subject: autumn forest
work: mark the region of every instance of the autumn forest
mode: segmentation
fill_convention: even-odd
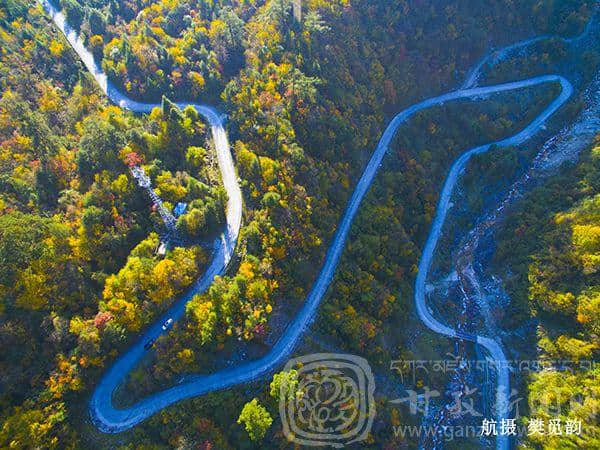
[[[102,434],[89,419],[88,400],[110,366],[210,268],[214,246],[227,226],[228,191],[224,185],[213,124],[193,107],[178,108],[178,101],[210,104],[222,114],[243,200],[242,223],[230,262],[205,291],[192,296],[168,333],[162,333],[114,393],[113,403],[123,408],[188,379],[191,374],[206,374],[266,355],[302,307],[312,288],[356,185],[389,121],[405,107],[458,88],[474,65],[491,50],[540,35],[575,36],[583,32],[595,9],[592,0],[440,0],[305,0],[299,21],[289,0],[53,0],[115,88],[134,101],[158,104],[146,115],[112,104],[42,5],[34,0],[0,0],[0,448],[215,449],[291,448],[279,418],[280,384],[294,386],[296,373],[279,368],[263,378],[178,402],[121,434]],[[293,355],[328,351],[360,355],[368,360],[378,380],[377,413],[372,431],[359,448],[419,448],[419,439],[393,435],[390,424],[417,423],[409,411],[390,404],[400,380],[388,369],[393,359],[436,359],[454,349],[452,340],[432,334],[419,322],[413,299],[418,267],[448,170],[465,149],[512,136],[543,112],[562,91],[557,81],[443,104],[416,113],[398,130],[353,223],[338,266],[313,322],[306,329]],[[522,194],[493,235],[487,270],[496,273],[511,302],[498,322],[499,334],[524,334],[510,341],[510,358],[597,360],[600,349],[600,137]],[[468,163],[453,202],[467,205],[450,217],[431,278],[451,273],[457,246],[479,217],[526,171],[544,142],[577,117],[590,101],[581,93],[598,77],[600,47],[571,51],[565,40],[550,39],[484,73],[481,84],[499,84],[563,70],[570,74],[576,91],[536,138],[523,145],[479,156]],[[545,415],[538,402],[549,385],[584,397],[583,408],[565,410],[563,418],[591,417],[582,436],[523,437],[518,448],[599,448],[600,370],[596,368],[564,375],[553,371],[511,377],[525,401],[520,424]],[[176,217],[177,239],[171,239],[160,210],[133,176],[131,167],[142,168],[165,209]],[[450,298],[436,305],[452,321],[460,314]],[[467,440],[446,448],[480,448],[478,440]]]

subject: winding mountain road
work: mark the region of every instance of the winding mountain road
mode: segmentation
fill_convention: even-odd
[[[500,345],[490,338],[461,333],[434,318],[426,306],[425,283],[450,205],[450,197],[459,176],[472,155],[484,153],[494,145],[501,147],[519,145],[535,134],[549,117],[567,101],[574,90],[569,81],[558,75],[546,75],[525,80],[485,87],[473,87],[487,59],[483,59],[468,76],[464,88],[425,100],[409,107],[394,117],[384,132],[356,186],[328,250],[321,270],[302,308],[269,353],[259,359],[208,375],[189,376],[185,382],[154,394],[125,409],[118,409],[113,405],[112,396],[115,390],[145,354],[144,343],[162,334],[161,324],[168,318],[179,319],[184,315],[186,303],[195,295],[206,290],[216,276],[224,272],[234,252],[241,224],[242,212],[242,196],[237,180],[230,149],[219,113],[211,106],[180,102],[179,107],[192,106],[210,122],[224,185],[229,197],[226,214],[226,231],[216,240],[211,262],[206,272],[189,291],[175,301],[167,313],[160,318],[110,367],[94,390],[90,403],[90,414],[95,425],[103,432],[116,433],[129,429],[166,407],[181,400],[223,389],[261,377],[283,365],[314,316],[332,280],[356,213],[376,174],[398,128],[418,111],[447,102],[462,99],[478,100],[488,95],[550,83],[559,83],[562,89],[559,95],[528,126],[512,137],[473,148],[462,154],[452,165],[441,194],[435,218],[420,261],[415,286],[415,302],[419,318],[433,331],[444,336],[469,340],[477,343],[485,348],[498,365],[498,380],[496,417],[498,421],[508,416],[507,401],[509,382],[504,353]],[[159,104],[140,103],[125,96],[111,83],[75,31],[69,27],[63,15],[47,0],[38,0],[71,45],[107,96],[117,105],[135,112],[149,112]],[[497,447],[503,449],[508,448],[508,439],[498,436]]]
[[[556,39],[568,44],[574,43],[582,40],[590,34],[595,23],[595,16],[598,12],[596,7],[592,19],[588,21],[582,33],[574,37],[570,38],[554,35],[546,35],[538,36],[518,42],[490,52],[483,57],[468,73],[461,89],[467,89],[475,86],[478,82],[486,66],[493,66],[505,60],[511,55],[520,50],[525,49],[533,44],[547,40]]]

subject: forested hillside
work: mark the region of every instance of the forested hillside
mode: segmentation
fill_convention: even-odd
[[[155,368],[135,379],[143,393],[182,373],[203,371],[221,349],[241,341],[261,342],[269,335],[272,312],[293,313],[308,292],[349,195],[388,119],[402,107],[455,86],[469,68],[488,48],[547,31],[576,34],[590,15],[589,0],[556,1],[394,0],[307,0],[301,22],[294,21],[289,0],[92,1],[62,0],[59,4],[113,82],[131,97],[163,104],[147,116],[137,116],[109,104],[39,5],[31,0],[4,0],[0,6],[0,304],[0,447],[23,448],[136,448],[134,442],[156,448],[199,445],[204,448],[286,446],[282,435],[255,445],[267,430],[248,434],[236,420],[250,395],[224,392],[173,406],[117,440],[102,435],[86,421],[86,403],[101,374],[124,348],[201,274],[210,256],[208,245],[223,225],[226,199],[208,127],[192,107],[179,111],[171,101],[184,99],[219,104],[229,115],[228,130],[244,195],[244,219],[235,262],[225,276],[188,304],[185,319],[157,346]],[[361,266],[345,260],[317,326],[345,341],[348,349],[381,357],[377,334],[410,310],[414,265],[435,205],[441,179],[448,165],[467,140],[475,143],[512,132],[548,101],[553,86],[520,97],[531,109],[501,108],[493,102],[465,113],[471,136],[455,136],[443,111],[431,111],[417,118],[392,151],[395,162],[377,189],[386,204],[367,207],[357,227],[371,229],[347,251]],[[168,208],[187,202],[188,210],[179,220],[188,245],[169,250],[163,259],[156,253],[163,222],[129,172],[131,159],[142,165]],[[383,261],[383,241],[399,237],[402,251]],[[586,310],[594,301],[582,300],[581,326],[589,327]],[[593,285],[582,285],[572,296],[592,295]],[[275,402],[265,389],[263,401],[273,413]],[[245,418],[262,406],[248,403]],[[582,217],[573,227],[590,226]],[[394,228],[384,225],[394,215]],[[546,287],[567,296],[557,286]],[[500,119],[510,110],[511,120]],[[539,273],[551,270],[540,264]]]
[[[513,310],[522,312],[511,316],[507,324],[512,328],[527,323],[535,324],[528,339],[536,340],[536,347],[523,350],[553,365],[558,361],[570,361],[569,368],[564,371],[547,370],[532,374],[524,380],[528,397],[528,418],[554,418],[554,413],[564,421],[576,418],[584,423],[582,437],[554,436],[550,442],[538,436],[529,437],[531,441],[546,448],[558,448],[571,446],[592,448],[599,445],[597,421],[600,377],[596,362],[600,344],[600,306],[598,272],[598,228],[600,184],[598,173],[600,166],[600,148],[597,143],[583,152],[578,163],[574,166],[564,168],[559,174],[530,192],[509,219],[499,236],[498,250],[495,255],[495,269],[504,274],[506,286],[513,301]],[[508,274],[506,267],[512,267]]]

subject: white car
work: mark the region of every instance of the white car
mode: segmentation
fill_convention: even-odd
[[[162,326],[162,330],[165,331],[173,324],[173,319],[171,318],[170,317],[167,321],[166,320]]]

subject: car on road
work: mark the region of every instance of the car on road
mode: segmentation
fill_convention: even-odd
[[[165,331],[170,328],[170,327],[173,323],[173,319],[171,318],[170,317],[167,321],[166,320],[162,326],[162,330]]]
[[[152,338],[145,343],[144,348],[145,350],[149,350],[154,344],[156,339]]]

